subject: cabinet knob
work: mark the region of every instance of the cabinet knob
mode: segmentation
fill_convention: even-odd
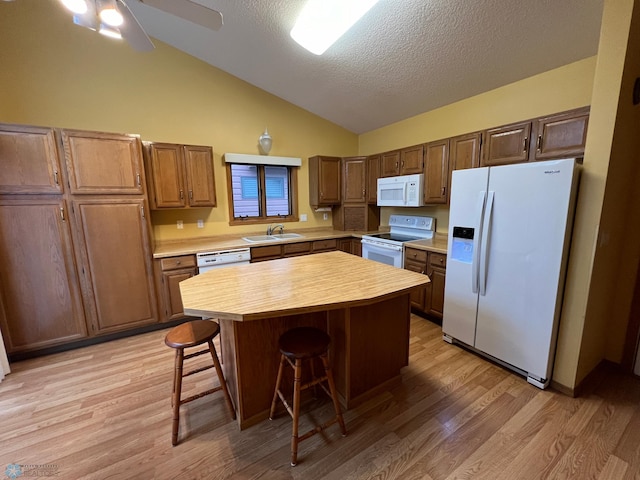
[[[523,141],[523,152],[526,152],[527,150],[527,143],[528,139],[526,136]]]
[[[180,259],[179,261],[178,259],[176,262],[176,265],[180,265],[181,263]]]

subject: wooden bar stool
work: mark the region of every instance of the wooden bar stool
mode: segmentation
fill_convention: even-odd
[[[335,423],[339,423],[343,437],[347,433],[342,415],[328,358],[328,349],[330,342],[330,338],[324,331],[310,327],[300,327],[289,330],[279,337],[279,346],[281,354],[281,359],[278,371],[275,390],[271,406],[269,419],[273,419],[278,397],[281,400],[293,420],[293,425],[291,445],[291,466],[295,466],[297,462],[297,452],[299,443]],[[311,387],[315,388],[318,384],[331,397],[335,411],[335,417],[300,436],[298,434],[298,429],[301,391]],[[293,408],[288,404],[280,388],[285,363],[289,363],[294,372]],[[311,365],[311,381],[302,385],[302,367],[303,361],[308,361]],[[313,368],[313,359],[320,357],[325,371],[323,376],[316,378]],[[326,381],[328,385],[328,390],[322,382]]]
[[[165,344],[176,350],[172,400],[173,414],[172,437],[172,445],[178,445],[179,417],[179,410],[181,405],[218,391],[222,390],[233,419],[237,418],[234,408],[214,345],[212,340],[220,333],[220,328],[217,322],[206,320],[194,320],[179,325],[170,330],[165,339]],[[215,367],[220,384],[221,385],[185,399],[181,399],[182,378],[211,368]],[[183,374],[183,364],[185,359],[189,359],[210,352],[214,364],[198,368]],[[208,343],[208,348],[203,350],[185,355],[183,349],[204,344]]]

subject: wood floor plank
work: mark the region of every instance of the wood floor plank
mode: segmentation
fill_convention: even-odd
[[[611,371],[598,372],[595,384],[584,396],[574,399],[550,390],[542,391],[528,384],[525,379],[472,353],[442,340],[440,327],[420,317],[412,315],[409,365],[402,370],[402,383],[344,413],[348,434],[343,438],[336,425],[300,444],[298,467],[289,467],[291,419],[285,414],[240,432],[230,417],[222,395],[207,396],[181,407],[180,445],[171,447],[171,393],[174,352],[163,344],[166,331],[158,331],[11,364],[13,371],[0,385],[0,472],[10,463],[57,466],[59,479],[232,479],[441,480],[448,479],[535,480],[551,479],[640,480],[640,379]],[[305,404],[300,427],[307,429],[333,412],[330,402],[323,397]],[[185,379],[185,394],[218,385],[212,369]],[[207,357],[194,357],[192,366],[206,365]]]

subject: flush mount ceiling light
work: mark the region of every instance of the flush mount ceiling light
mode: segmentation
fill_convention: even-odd
[[[87,4],[85,0],[61,0],[64,6],[68,9],[74,13],[78,14],[82,14],[86,13],[88,8]]]
[[[98,0],[97,5],[101,21],[105,24],[112,27],[118,27],[122,25],[124,20],[123,16],[118,10],[116,6],[115,0]]]
[[[322,54],[369,10],[376,4],[378,0],[308,0],[290,33],[291,37],[304,48],[317,55]]]

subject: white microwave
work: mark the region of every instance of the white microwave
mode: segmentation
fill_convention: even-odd
[[[379,178],[377,181],[377,206],[417,207],[424,205],[423,199],[424,195],[423,191],[424,179],[424,174],[414,174],[409,175]]]

